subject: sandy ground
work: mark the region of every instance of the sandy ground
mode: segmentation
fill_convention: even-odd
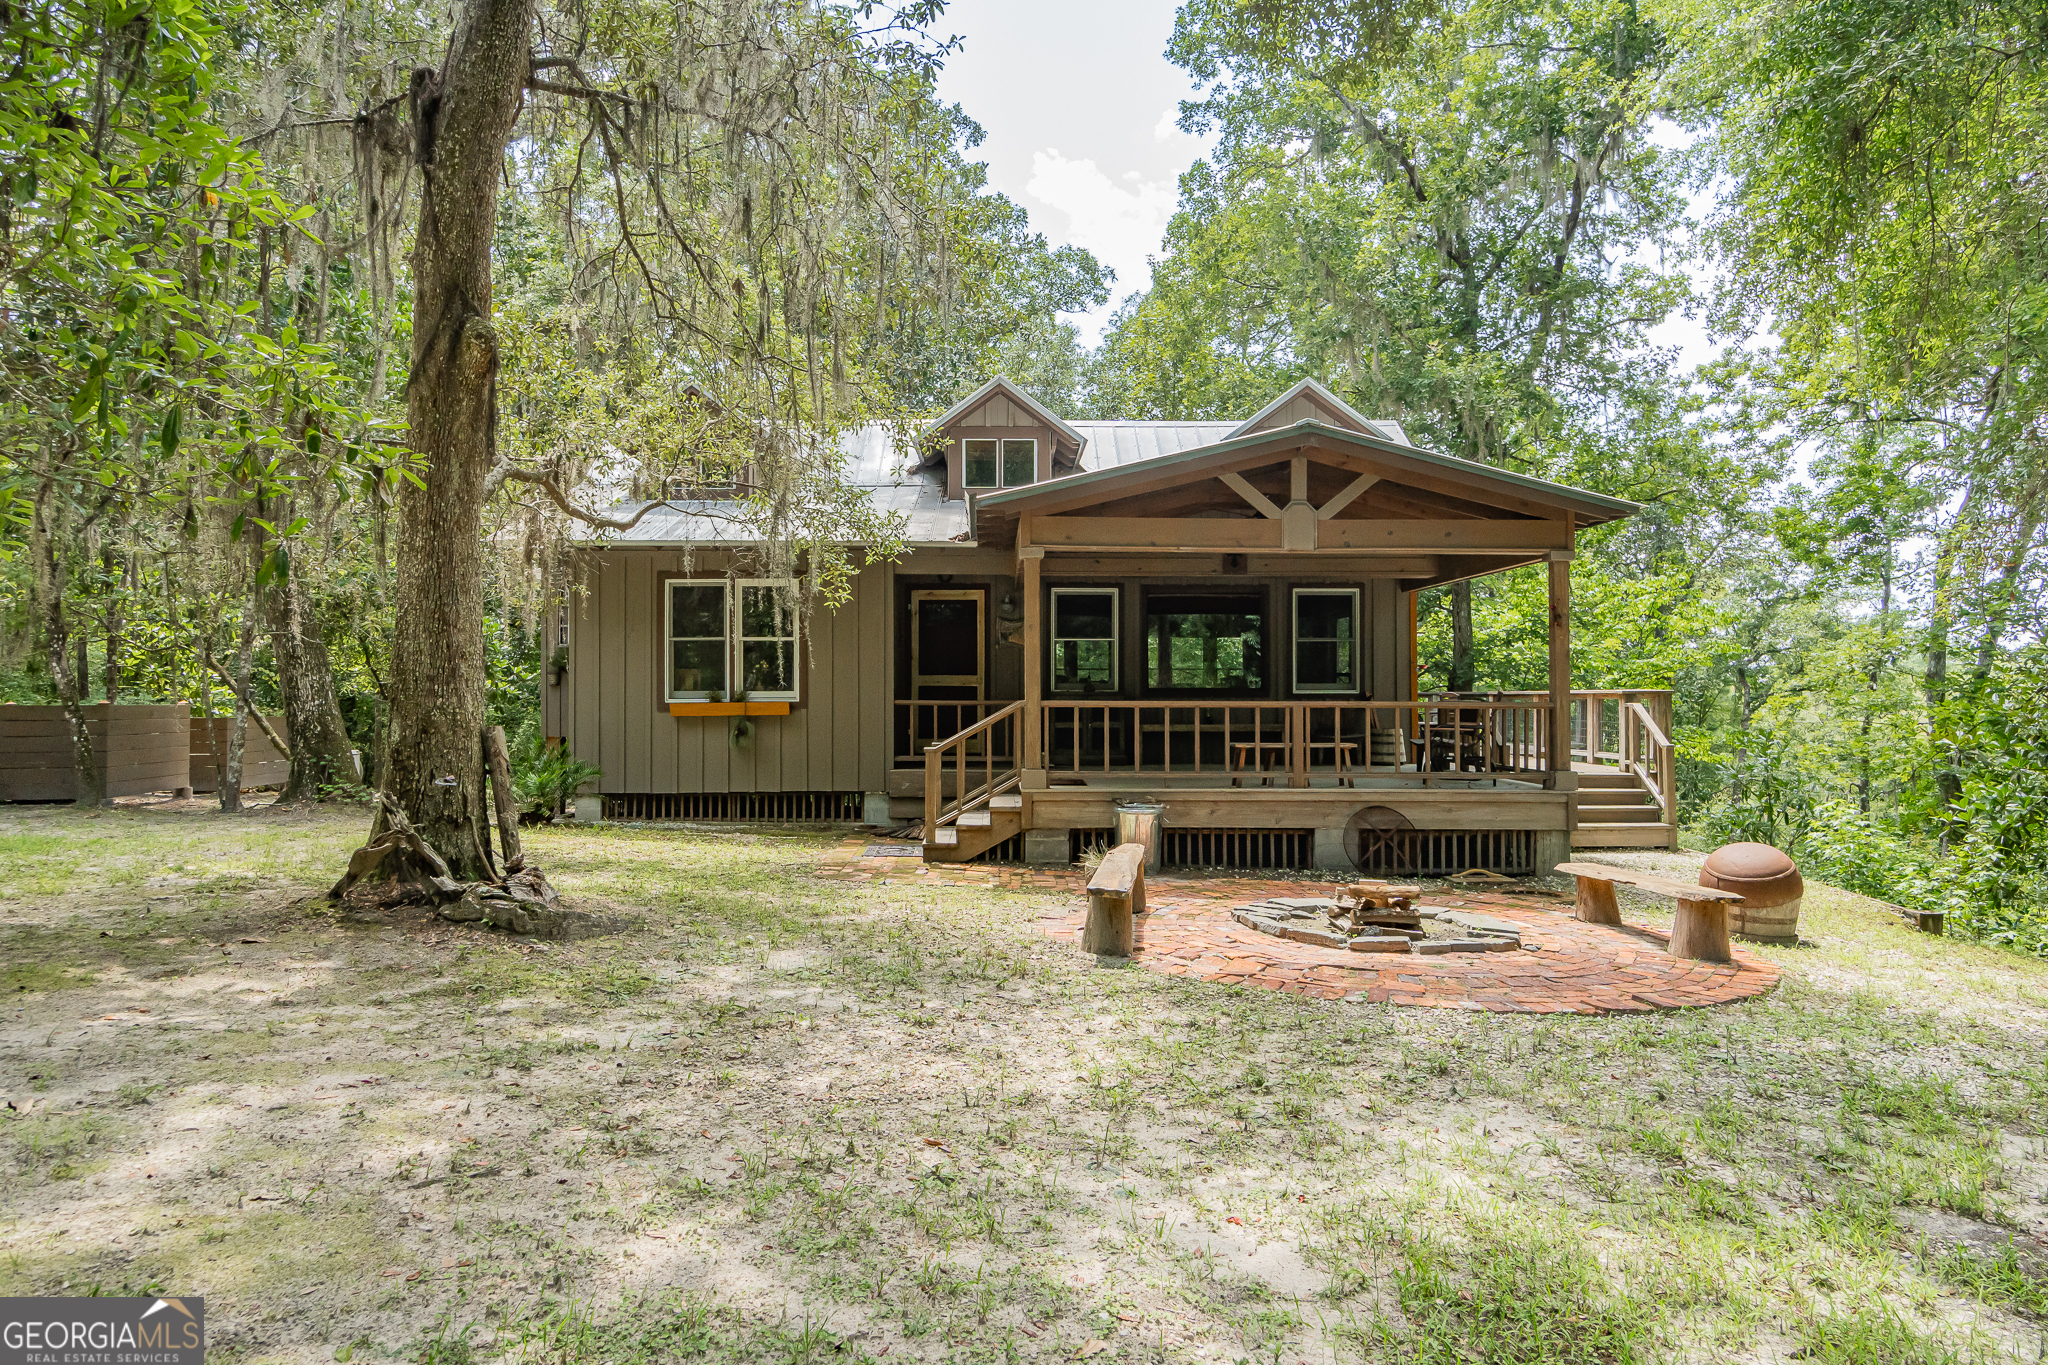
[[[1052,945],[1039,922],[1068,908],[1045,893],[831,884],[811,875],[832,840],[804,831],[537,830],[530,842],[559,885],[614,932],[543,944],[403,913],[358,920],[319,897],[367,822],[362,812],[261,810],[231,818],[196,808],[0,813],[7,1012],[0,1024],[0,1293],[173,1292],[206,1296],[213,1360],[1899,1360],[2035,1360],[2043,1350],[2048,965],[1912,933],[1850,897],[1816,894],[1803,946],[1768,950],[1787,975],[1772,997],[1740,1007],[1629,1019],[1510,1019],[1321,1002],[1162,978]]]

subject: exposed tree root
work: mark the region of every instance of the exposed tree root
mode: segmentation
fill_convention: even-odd
[[[378,793],[384,828],[353,854],[347,871],[329,892],[329,900],[367,906],[407,902],[430,904],[442,918],[459,923],[486,922],[513,933],[553,936],[561,930],[565,916],[558,895],[539,868],[524,865],[499,881],[460,882],[451,877],[448,862],[416,831],[400,806],[386,793]]]

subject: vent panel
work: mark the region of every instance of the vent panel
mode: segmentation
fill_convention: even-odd
[[[859,822],[863,815],[863,794],[859,792],[763,792],[759,793],[673,793],[604,795],[603,800],[604,817],[615,820],[665,820],[775,823],[790,822]]]

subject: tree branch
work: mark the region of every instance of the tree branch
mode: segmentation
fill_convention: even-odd
[[[289,761],[291,757],[290,749],[230,675],[213,656],[209,647],[203,650],[204,661],[217,674],[250,719],[252,719],[285,760]]]
[[[537,486],[566,515],[591,527],[619,531],[630,530],[653,509],[667,504],[659,502],[647,502],[629,518],[622,520],[608,517],[581,507],[571,500],[551,474],[524,468],[503,460],[491,473],[487,480],[485,492],[486,496],[493,494],[509,479]]]

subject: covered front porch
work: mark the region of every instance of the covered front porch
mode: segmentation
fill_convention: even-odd
[[[1112,827],[1118,801],[1161,801],[1168,828],[1263,842],[1313,866],[1415,871],[1446,862],[1519,871],[1565,859],[1579,829],[1603,824],[1597,843],[1668,844],[1674,821],[1668,693],[1573,692],[1570,685],[1570,565],[1576,528],[1622,514],[1629,505],[1309,421],[1178,456],[983,497],[974,512],[978,544],[1013,554],[1022,654],[1020,698],[916,696],[897,699],[898,765],[890,791],[923,800],[926,859],[956,862],[1000,847],[1035,862],[1065,862]],[[1417,592],[1461,579],[1539,563],[1549,579],[1547,685],[1542,691],[1419,695],[1414,613]]]
[[[1552,713],[1543,695],[1447,696],[1388,703],[1146,703],[992,702],[971,707],[902,703],[903,712],[921,711],[929,744],[899,758],[891,789],[920,800],[928,830],[927,859],[948,862],[974,856],[1029,830],[1073,831],[1065,853],[1113,828],[1116,803],[1136,799],[1164,802],[1170,827],[1183,831],[1321,831],[1314,866],[1354,866],[1357,856],[1343,847],[1344,833],[1361,811],[1373,810],[1381,871],[1413,872],[1431,843],[1468,853],[1453,871],[1489,862],[1488,848],[1515,851],[1514,840],[1431,839],[1432,832],[1557,831],[1573,847],[1669,847],[1675,838],[1675,767],[1669,732],[1669,691],[1574,691],[1567,696],[1563,776],[1551,766]],[[1027,707],[1038,713],[1036,749],[1026,749]],[[1185,840],[1197,847],[1230,847],[1213,838]],[[1046,861],[1054,860],[1053,840],[1040,838]]]

